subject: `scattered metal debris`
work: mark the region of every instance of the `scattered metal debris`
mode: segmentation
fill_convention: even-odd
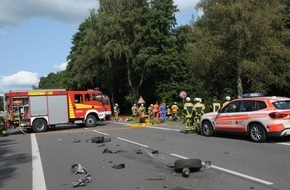
[[[202,167],[202,163],[200,159],[190,158],[192,159],[180,159],[174,162],[174,168],[176,172],[181,172],[183,176],[184,177],[188,177],[191,171],[192,172],[200,171],[200,170]]]
[[[98,136],[100,137],[92,137],[91,140],[92,143],[102,143],[111,141],[111,138],[107,138],[103,136]]]
[[[159,154],[159,151],[157,150],[155,150],[150,153],[154,154]]]
[[[72,174],[81,174],[81,176],[76,182],[72,182],[73,187],[85,186],[92,181],[91,174],[88,174],[86,169],[85,168],[80,165],[82,164],[73,164],[71,167]]]
[[[124,163],[120,164],[116,165],[117,164],[113,165],[112,169],[113,168],[116,169],[121,169],[125,168],[125,164]]]
[[[92,181],[91,174],[84,174],[86,175],[82,175],[81,178],[77,179],[79,180],[75,182],[72,182],[73,187],[85,186]]]
[[[114,152],[110,150],[106,147],[103,152],[103,154],[106,153],[112,153],[113,154],[121,152],[126,152],[124,150],[120,150],[114,151]]]
[[[73,143],[80,143],[81,142],[80,138],[79,140],[74,140]]]
[[[139,148],[136,153],[137,154],[143,154],[143,153]]]
[[[80,165],[82,164],[74,164],[71,166],[71,170],[72,174],[86,174],[87,172],[85,168]]]

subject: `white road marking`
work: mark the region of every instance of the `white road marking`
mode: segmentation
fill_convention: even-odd
[[[247,175],[237,172],[223,168],[215,165],[211,165],[211,167],[217,170],[219,170],[236,176],[248,179],[254,181],[267,185],[273,185],[274,183],[264,180],[254,177]],[[176,157],[184,159],[190,159],[188,158],[177,154],[171,153],[173,154],[169,154],[175,157]],[[206,163],[202,162],[203,165]]]
[[[129,143],[137,145],[143,147],[148,148],[149,146],[142,144],[132,141],[118,137],[116,138],[118,139],[126,142],[130,142]]]
[[[177,129],[165,128],[161,127],[157,127],[147,126],[147,128],[150,128],[164,130],[172,131],[176,131],[180,132],[182,130]]]
[[[178,158],[185,159],[190,159],[188,158],[177,154],[171,153],[173,154],[169,154],[171,155]]]
[[[282,145],[286,145],[290,146],[290,143],[276,143]]]
[[[46,184],[44,176],[43,170],[40,153],[39,154],[38,144],[36,139],[35,134],[31,134],[31,139],[32,157],[32,190],[46,190]]]
[[[94,130],[92,131],[103,135],[108,136],[108,134]]]

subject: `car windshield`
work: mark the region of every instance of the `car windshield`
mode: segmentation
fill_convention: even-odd
[[[283,101],[278,101],[271,103],[276,107],[274,108],[281,109],[290,109],[290,100],[287,100]]]

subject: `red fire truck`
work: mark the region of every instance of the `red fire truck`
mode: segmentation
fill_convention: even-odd
[[[50,127],[54,127],[60,124],[74,124],[79,125],[84,124],[88,127],[93,127],[97,125],[97,121],[105,119],[105,110],[103,104],[103,98],[104,96],[102,92],[98,90],[75,91],[71,91],[63,89],[44,89],[42,90],[11,91],[5,94],[5,108],[7,115],[7,123],[11,125],[21,125],[22,127],[35,132],[44,132]]]

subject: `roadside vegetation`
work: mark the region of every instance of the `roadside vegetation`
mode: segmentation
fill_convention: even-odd
[[[178,11],[172,0],[103,0],[99,0],[100,6],[98,10],[91,10],[90,15],[79,27],[77,32],[72,38],[72,45],[70,53],[67,57],[68,63],[66,70],[56,73],[51,73],[41,78],[38,88],[91,89],[97,87],[110,96],[113,103],[118,102],[122,109],[130,110],[132,103],[137,101],[141,94],[147,104],[164,101],[170,103],[181,100],[179,96],[179,91],[186,91],[190,97],[201,97],[205,103],[211,102],[214,95],[221,101],[225,96],[238,97],[247,92],[259,92],[269,95],[289,96],[290,88],[290,35],[289,31],[290,27],[289,16],[290,0],[261,0],[257,1],[249,0],[201,0],[196,8],[204,13],[199,18],[193,18],[192,22],[182,26],[177,25],[175,15]]]

